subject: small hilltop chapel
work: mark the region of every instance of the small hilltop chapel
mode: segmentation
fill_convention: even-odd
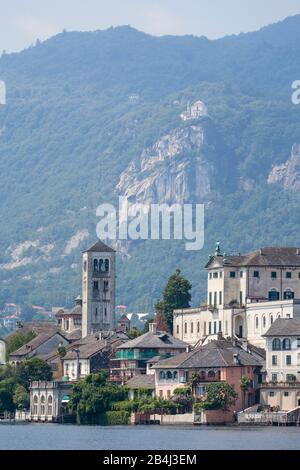
[[[217,241],[214,255],[211,255],[205,267],[207,271],[207,301],[200,308],[192,308],[174,311],[174,336],[192,345],[201,344],[217,338],[218,333],[222,332],[223,336],[240,340],[262,348],[266,347],[264,335],[276,319],[300,317],[300,248],[284,247],[272,247],[262,248],[247,254],[228,255],[221,252],[220,245]]]

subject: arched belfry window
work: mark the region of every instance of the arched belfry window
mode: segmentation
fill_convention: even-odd
[[[97,272],[98,270],[98,261],[96,258],[94,261],[94,272]]]
[[[105,260],[101,259],[99,261],[99,272],[103,272],[104,270],[104,261]]]

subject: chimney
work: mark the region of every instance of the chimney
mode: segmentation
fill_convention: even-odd
[[[156,334],[157,332],[157,323],[153,322],[151,323],[149,323],[149,332],[153,333],[151,334]]]
[[[239,355],[240,354],[237,353],[233,354],[233,361],[234,365],[239,365],[240,363]]]

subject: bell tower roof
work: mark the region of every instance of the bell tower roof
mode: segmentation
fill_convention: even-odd
[[[101,241],[102,240],[98,240],[95,244],[88,249],[84,251],[83,252],[83,253],[90,252],[97,252],[101,253],[110,252],[115,252],[115,250]]]

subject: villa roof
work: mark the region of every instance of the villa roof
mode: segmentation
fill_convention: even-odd
[[[73,348],[79,350],[79,358],[82,359],[87,359],[99,352],[107,348],[108,346],[106,341],[104,340],[100,340],[98,341],[90,342],[83,344],[78,345],[74,345]],[[78,358],[76,353],[73,349],[69,349],[64,358],[64,360],[70,360]]]
[[[17,350],[11,353],[10,356],[16,356],[20,357],[25,356],[33,351],[46,342],[54,336],[56,335],[60,335],[63,339],[67,338],[60,333],[61,332],[56,331],[55,332],[47,333],[41,333],[37,335],[37,336]]]
[[[88,249],[84,251],[83,252],[83,253],[88,252],[115,252],[115,250],[101,241],[99,239],[95,244]]]
[[[126,386],[132,389],[144,388],[145,389],[154,390],[155,388],[155,375],[153,374],[137,374],[126,382]]]
[[[263,365],[263,361],[255,357],[241,348],[236,346],[232,343],[223,339],[224,340],[219,340],[213,341],[190,352],[185,352],[170,358],[159,361],[155,366],[154,364],[153,369],[176,368],[196,368],[225,367],[250,366],[256,366],[258,367]],[[237,358],[238,363],[235,362]]]
[[[212,262],[216,260],[221,263],[222,266],[228,266],[237,267],[252,266],[256,267],[263,266],[286,267],[300,267],[300,248],[290,247],[264,247],[244,255],[227,255],[225,261],[223,255],[212,256],[205,268],[209,268]]]
[[[276,336],[300,336],[300,319],[298,318],[278,318],[278,319],[274,321],[274,322],[263,336],[267,337]]]
[[[157,331],[156,333],[148,332],[138,337],[126,342],[117,348],[120,349],[130,349],[134,348],[153,349],[167,348],[174,349],[186,349],[187,344],[168,333],[163,331]]]

